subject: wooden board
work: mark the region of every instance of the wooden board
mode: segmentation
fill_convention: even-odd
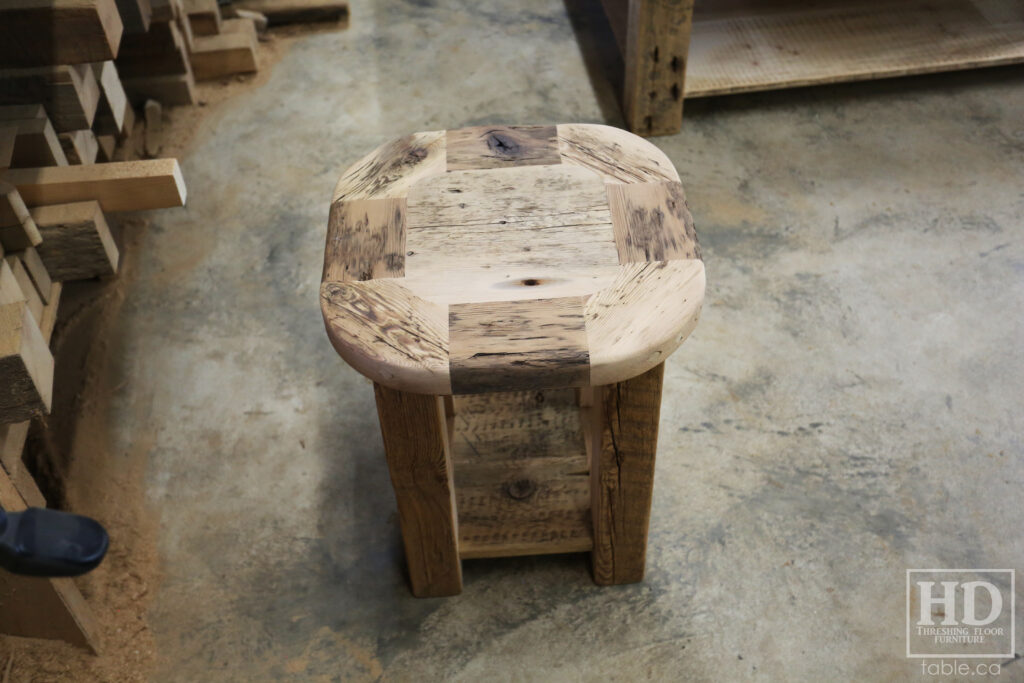
[[[150,30],[144,34],[126,36],[116,65],[120,76],[125,79],[142,78],[150,78],[169,75],[178,75],[188,73],[190,69],[187,44],[176,22],[154,22]]]
[[[149,31],[152,13],[152,8],[149,0],[116,0],[117,7],[123,23],[125,34],[141,34]]]
[[[65,64],[75,64],[113,59],[116,55],[123,30],[123,25],[115,0],[5,0],[0,6],[0,64],[12,66],[41,66]]]
[[[191,29],[195,36],[213,36],[222,32],[222,20],[217,0],[182,0],[184,13],[191,25]]]
[[[15,251],[38,245],[42,238],[19,191],[15,187],[4,180],[0,180],[0,245],[6,250]]]
[[[1024,3],[1014,0],[739,0],[718,0],[696,3],[685,89],[686,97],[698,97],[826,83],[879,78],[1024,62]]]
[[[86,165],[95,163],[98,152],[98,143],[95,133],[89,129],[71,131],[59,134],[59,139],[70,164]]]
[[[10,162],[10,168],[19,168],[56,165],[67,165],[68,161],[57,134],[49,120],[44,117],[7,122],[16,126],[17,130],[13,152]]]
[[[128,100],[124,90],[116,67],[113,61],[107,61],[90,65],[99,84],[102,95],[98,106],[93,128],[94,132],[98,135],[110,134],[119,135],[131,131],[126,129],[126,125],[133,121]]]
[[[201,80],[216,78],[235,74],[250,73],[258,70],[257,53],[258,38],[253,21],[246,19],[232,19],[223,21],[223,32],[217,35],[195,36],[191,53],[191,64],[195,78]]]
[[[49,411],[52,398],[53,370],[53,358],[36,321],[25,302],[0,304],[0,388],[0,423],[26,421],[35,415]]]
[[[87,64],[20,69],[0,69],[0,105],[43,105],[56,131],[61,132],[90,128],[94,120],[100,97],[100,89],[92,70]]]
[[[461,558],[473,558],[589,551],[591,547],[589,469],[574,390],[563,389],[454,397],[454,423],[452,446],[459,525],[459,551]]]
[[[122,82],[127,93],[132,102],[136,104],[143,104],[148,99],[155,99],[165,106],[188,105],[194,105],[197,101],[195,81],[190,65],[186,73],[161,76],[125,79]]]
[[[35,206],[97,200],[105,211],[140,210],[184,206],[186,191],[180,168],[176,159],[149,160],[104,163],[85,166],[73,166],[9,170],[6,179],[16,186],[27,206]]]
[[[98,202],[88,201],[33,208],[31,213],[44,239],[37,250],[49,276],[55,281],[67,281],[98,277],[107,277],[116,274],[119,260],[119,252]]]
[[[41,320],[45,304],[40,294],[26,268],[18,255],[19,252],[5,254],[4,260],[17,285],[21,297],[38,326]],[[6,295],[4,299],[10,299]]]

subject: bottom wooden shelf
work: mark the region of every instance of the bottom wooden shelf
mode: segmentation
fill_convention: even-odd
[[[459,523],[459,549],[461,558],[476,558],[590,551],[592,547],[589,472],[580,415],[573,389],[455,396],[451,443]]]
[[[1024,3],[1019,0],[716,0],[696,1],[685,85],[686,98],[972,68],[1024,62]]]

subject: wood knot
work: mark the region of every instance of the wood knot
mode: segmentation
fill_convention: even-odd
[[[537,286],[543,283],[541,280],[533,278],[529,278],[521,280],[521,284],[528,287]]]
[[[519,479],[514,481],[508,482],[504,485],[504,492],[511,498],[517,500],[525,500],[531,497],[536,493],[537,487],[536,483],[528,479]]]
[[[520,146],[515,140],[508,136],[497,132],[491,132],[487,138],[487,145],[491,152],[500,156],[514,156],[519,152]]]

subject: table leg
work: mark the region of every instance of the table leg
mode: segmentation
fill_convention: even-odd
[[[600,388],[591,425],[591,483],[593,538],[592,563],[594,581],[602,586],[638,582],[643,579],[650,512],[664,365],[660,364],[648,372],[629,380]]]
[[[375,393],[388,465],[397,503],[412,592],[417,597],[436,597],[456,595],[462,591],[462,577],[458,546],[457,519],[452,466],[443,398],[439,396],[414,394],[391,389],[375,383]]]

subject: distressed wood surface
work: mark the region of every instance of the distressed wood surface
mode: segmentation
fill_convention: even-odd
[[[483,126],[446,131],[447,171],[499,168],[517,166],[559,164],[559,157],[556,126]]]
[[[340,202],[332,205],[329,221],[323,276],[323,281],[360,281],[381,278],[395,278],[404,276],[405,252],[405,199],[369,199],[346,202]]]
[[[592,430],[590,458],[591,476],[591,506],[593,537],[592,564],[594,580],[601,585],[632,583],[643,580],[653,484],[664,365],[660,363],[640,376],[598,389],[600,397],[591,411],[585,426]]]
[[[589,359],[582,297],[451,305],[449,309],[449,349],[452,391],[457,394],[520,390],[532,388],[585,385],[589,382]]]
[[[438,394],[578,386],[624,380],[662,362],[693,329],[703,296],[703,264],[679,178],[667,157],[651,143],[624,131],[600,125],[571,124],[554,126],[490,127],[413,134],[383,145],[349,168],[339,181],[330,212],[321,299],[328,333],[342,357],[376,382],[401,390]],[[681,298],[672,287],[686,290]]]
[[[37,249],[39,256],[51,278],[57,281],[67,281],[99,277],[107,277],[116,274],[119,261],[119,252],[98,202],[89,201],[32,208],[31,214],[43,238]]]
[[[442,399],[437,396],[406,393],[375,384],[375,394],[387,460],[396,497],[412,592],[416,597],[435,597],[455,595],[462,591],[461,565],[458,548],[458,528],[452,466]]]
[[[454,435],[451,446],[454,465],[459,523],[459,551],[462,558],[472,558],[551,553],[581,552],[591,550],[589,472],[579,414],[572,390],[556,390],[458,396],[454,399]]]
[[[701,258],[700,250],[682,186],[679,182],[621,185],[608,185],[607,191],[615,229],[615,241],[621,263],[628,263]]]

